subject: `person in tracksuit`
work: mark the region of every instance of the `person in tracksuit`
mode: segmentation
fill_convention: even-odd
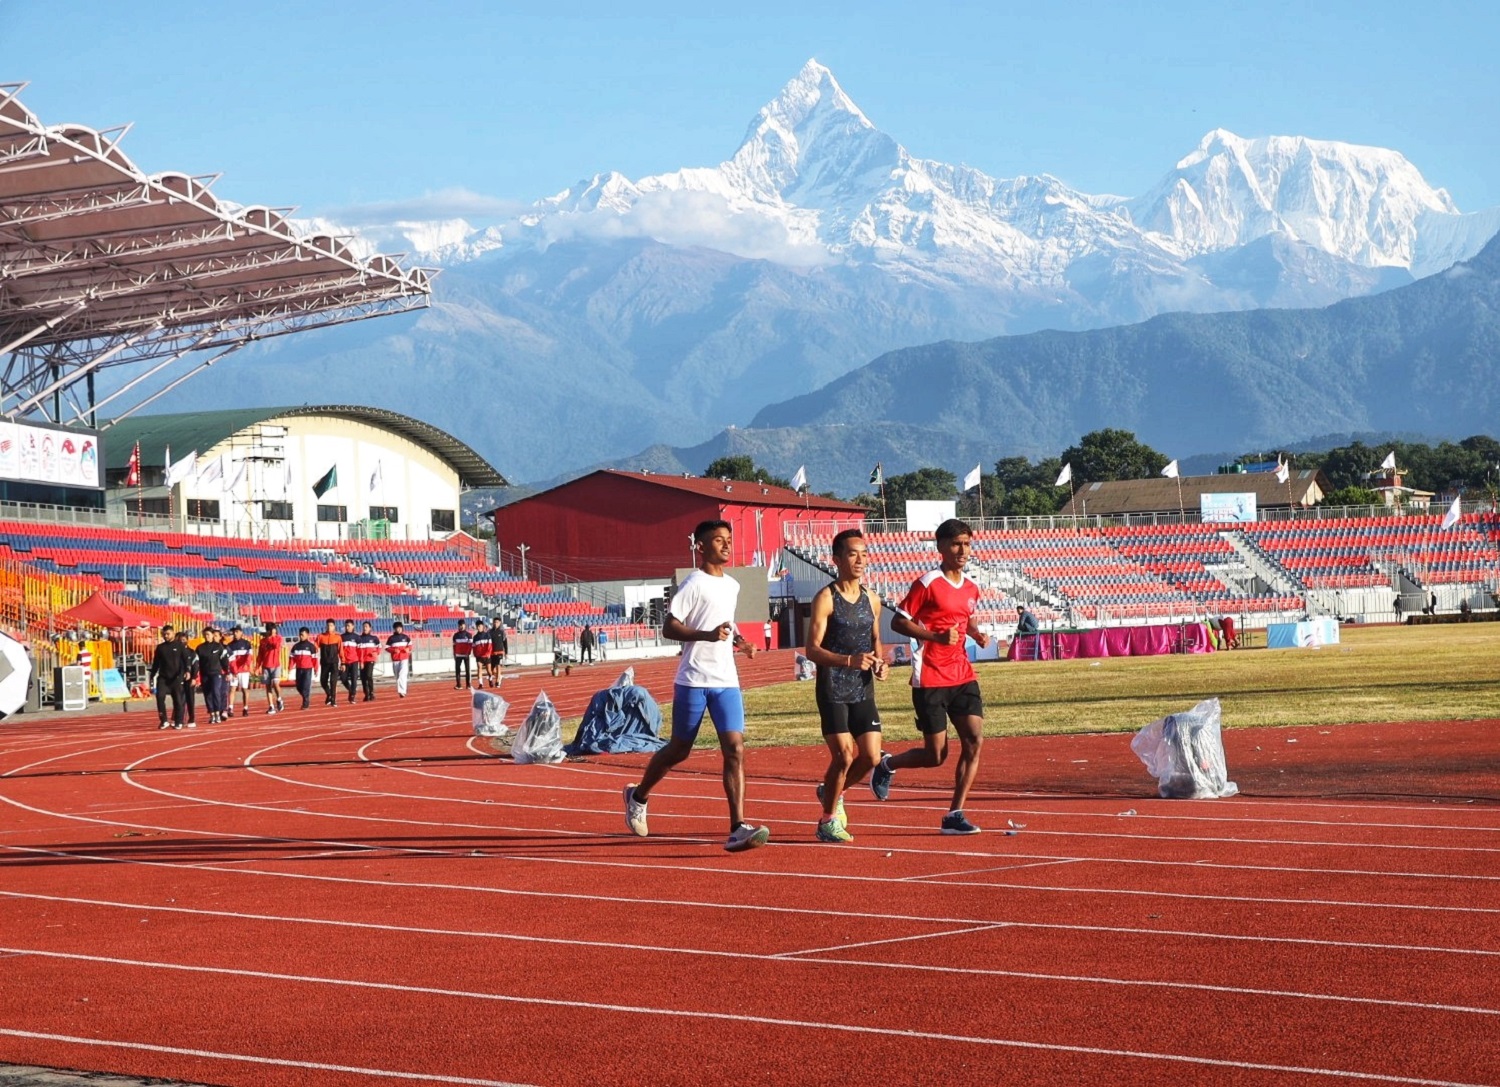
[[[174,627],[169,624],[161,627],[162,640],[155,649],[148,676],[156,697],[160,729],[183,729],[185,721],[185,699],[184,686],[190,675],[190,667],[185,649],[176,639]],[[170,697],[172,707],[170,719],[167,710],[167,701]]]
[[[356,689],[358,685],[362,653],[353,619],[345,619],[345,628],[341,636],[342,683],[347,693],[347,701],[352,705],[356,699]]]
[[[311,704],[313,672],[319,661],[319,649],[309,638],[310,630],[303,626],[299,631],[298,641],[294,642],[289,652],[289,661],[295,675],[295,687],[301,698],[301,709],[306,710]]]
[[[473,633],[469,630],[467,619],[461,619],[459,625],[452,638],[455,673],[454,689],[463,689],[472,685],[471,657],[473,645]]]
[[[375,697],[375,669],[382,649],[380,640],[374,632],[371,621],[365,621],[357,640],[360,651],[360,676],[364,702],[373,701]]]
[[[326,631],[318,636],[317,642],[320,671],[320,683],[325,696],[325,706],[335,706],[337,702],[337,689],[341,667],[342,639],[336,629],[336,622],[331,618],[326,620]]]
[[[412,640],[404,631],[404,624],[397,620],[393,625],[392,633],[386,640],[386,651],[390,654],[392,669],[395,680],[396,692],[400,698],[406,697],[411,667],[411,650]]]

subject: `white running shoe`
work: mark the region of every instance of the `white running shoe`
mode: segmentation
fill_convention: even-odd
[[[639,802],[634,799],[635,784],[624,786],[623,794],[625,805],[625,816],[627,826],[631,832],[637,836],[644,837],[648,836],[647,816],[647,802]]]
[[[166,730],[172,728],[171,722],[164,720],[159,724],[159,730]]]
[[[197,726],[195,721],[188,721],[185,726],[188,729],[196,729]]]
[[[757,827],[747,823],[742,823],[731,834],[725,844],[726,851],[733,852],[743,851],[764,845],[770,839],[770,830],[765,826]]]

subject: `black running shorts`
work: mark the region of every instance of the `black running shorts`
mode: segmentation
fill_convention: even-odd
[[[950,721],[956,724],[963,717],[983,717],[983,700],[976,680],[958,686],[940,687],[912,687],[912,696],[917,730],[925,735],[945,732]]]
[[[870,733],[880,733],[881,723],[872,691],[862,701],[854,703],[832,702],[819,697],[816,701],[821,720],[821,731],[824,736],[846,733],[856,737]]]

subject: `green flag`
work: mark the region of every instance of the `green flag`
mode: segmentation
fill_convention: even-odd
[[[336,464],[313,485],[312,489],[316,498],[321,498],[330,490],[338,485],[337,469]]]

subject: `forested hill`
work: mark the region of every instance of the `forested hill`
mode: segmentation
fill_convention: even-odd
[[[1080,434],[1111,426],[1130,430],[1165,452],[1270,447],[1329,432],[1417,431],[1451,438],[1491,430],[1500,407],[1500,240],[1497,236],[1475,258],[1408,286],[1314,310],[1264,310],[1206,315],[1168,314],[1134,325],[1084,332],[1045,332],[970,343],[947,342],[891,352],[816,391],[766,408],[753,421],[756,428],[896,422],[969,436],[984,434],[999,448],[1023,452],[1061,449]]]

